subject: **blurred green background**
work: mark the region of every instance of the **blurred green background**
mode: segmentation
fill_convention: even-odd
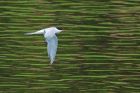
[[[0,93],[140,93],[140,0],[0,0]],[[25,36],[24,33],[29,32],[33,32],[51,26],[55,26],[65,31],[58,35],[59,41],[59,45],[56,60],[54,64],[50,66],[47,52],[47,48],[43,36],[33,35],[35,36]]]

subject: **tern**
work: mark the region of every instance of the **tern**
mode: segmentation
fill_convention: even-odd
[[[47,44],[48,57],[50,58],[50,64],[52,64],[55,60],[56,53],[57,51],[58,43],[58,39],[56,35],[57,34],[61,32],[63,30],[60,30],[55,27],[48,27],[50,28],[46,28],[35,32],[30,33],[26,33],[25,35],[29,35],[42,34],[44,35],[45,41]]]

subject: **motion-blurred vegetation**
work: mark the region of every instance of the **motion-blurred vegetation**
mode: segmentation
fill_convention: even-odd
[[[139,93],[140,91],[140,32],[140,0],[0,0],[0,93]],[[59,44],[56,61],[53,65],[49,65],[49,60],[47,54],[47,49],[44,40],[43,36],[25,36],[24,33],[36,31],[49,26],[55,26],[66,31],[58,35],[59,40]]]

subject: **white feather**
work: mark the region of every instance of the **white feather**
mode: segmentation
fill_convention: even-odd
[[[25,33],[25,35],[29,35],[38,34],[44,34],[44,29],[34,32],[30,33]]]
[[[47,43],[48,55],[50,59],[50,63],[52,64],[54,62],[57,50],[58,42],[58,40],[55,34],[53,37],[49,38],[45,38],[45,40]]]

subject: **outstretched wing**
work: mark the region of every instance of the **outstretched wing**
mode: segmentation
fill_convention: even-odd
[[[30,33],[25,33],[25,35],[29,35],[40,34],[44,34],[44,29],[34,32]]]
[[[53,37],[49,38],[45,38],[45,40],[47,43],[48,55],[50,59],[51,63],[50,61],[51,64],[54,62],[57,50],[58,42],[57,36],[55,34]]]

